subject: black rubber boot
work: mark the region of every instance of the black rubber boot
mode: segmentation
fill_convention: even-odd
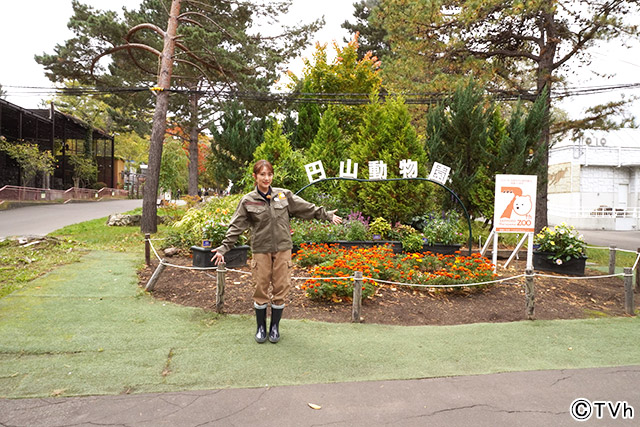
[[[272,343],[276,343],[280,340],[279,327],[279,323],[281,319],[284,307],[284,305],[280,306],[272,306],[271,311],[271,318],[269,334],[269,341]]]
[[[267,339],[266,326],[267,304],[261,306],[254,304],[255,314],[256,314],[257,330],[255,336],[255,340],[259,343],[264,343]]]

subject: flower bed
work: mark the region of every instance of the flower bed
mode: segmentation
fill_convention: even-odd
[[[319,278],[332,278],[327,280],[309,279],[301,287],[311,299],[331,300],[337,302],[350,299],[353,293],[353,275],[355,271],[362,271],[364,276],[362,297],[368,298],[375,294],[376,287],[380,284],[374,280],[382,280],[412,284],[436,285],[440,286],[488,281],[494,279],[493,266],[489,260],[477,254],[470,256],[434,254],[430,252],[396,255],[390,247],[384,245],[367,248],[345,249],[337,245],[317,244],[308,245],[303,244],[295,256],[296,263],[302,267],[313,267],[310,274]]]
[[[459,216],[453,212],[445,218],[431,215],[414,218],[417,229],[409,225],[398,223],[392,226],[388,221],[380,217],[376,218],[371,222],[359,212],[353,212],[347,215],[343,224],[333,224],[326,222],[314,220],[308,221],[293,218],[291,222],[291,228],[294,251],[298,249],[301,244],[332,244],[336,243],[344,247],[356,246],[361,247],[370,247],[378,245],[391,244],[396,252],[423,252],[427,251],[451,254],[460,249],[462,234],[458,231],[459,225]]]

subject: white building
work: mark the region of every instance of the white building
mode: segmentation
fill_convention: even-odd
[[[549,159],[548,206],[548,221],[551,226],[564,222],[580,229],[633,230],[640,230],[640,129],[622,129],[617,131],[589,131],[582,138],[563,140],[550,150]]]

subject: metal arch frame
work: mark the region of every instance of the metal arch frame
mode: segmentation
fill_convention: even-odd
[[[329,178],[325,178],[314,181],[306,185],[295,193],[297,195],[309,187],[318,183],[329,181],[336,181],[340,180],[345,181],[370,182],[383,182],[406,181],[414,180],[425,181],[438,185],[448,191],[456,200],[463,209],[467,222],[469,232],[468,245],[469,250],[468,251],[469,257],[472,253],[472,246],[473,240],[471,222],[470,217],[466,208],[459,198],[458,195],[445,185],[427,178],[418,177],[412,178],[400,178],[378,179],[366,179],[342,177],[331,177]]]

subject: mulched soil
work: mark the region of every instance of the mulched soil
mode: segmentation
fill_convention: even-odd
[[[405,286],[381,285],[373,298],[363,301],[360,320],[367,323],[402,325],[450,325],[483,322],[508,322],[526,319],[524,277],[510,281],[491,285],[481,289],[473,288],[452,291],[434,290],[414,290]],[[535,281],[535,319],[570,319],[609,316],[624,316],[624,287],[621,277],[590,279],[563,279],[536,276]],[[160,276],[152,293],[155,298],[187,306],[199,307],[211,311],[215,310],[216,292],[216,273],[167,267]],[[300,287],[303,281],[294,279],[284,317],[292,319],[305,319],[328,322],[351,322],[352,306],[349,300],[341,303],[317,302],[306,297]],[[223,312],[231,314],[253,314],[252,298],[253,290],[250,275],[237,272],[227,272]],[[525,264],[524,260],[516,260],[506,269],[499,267],[497,272],[501,278],[524,274]],[[158,264],[153,262],[139,272],[139,284],[144,287]],[[179,255],[166,260],[171,264],[192,266],[191,257]],[[309,277],[308,271],[295,267],[293,277]],[[587,268],[586,276],[600,276],[605,273]],[[238,270],[249,272],[248,266]]]

